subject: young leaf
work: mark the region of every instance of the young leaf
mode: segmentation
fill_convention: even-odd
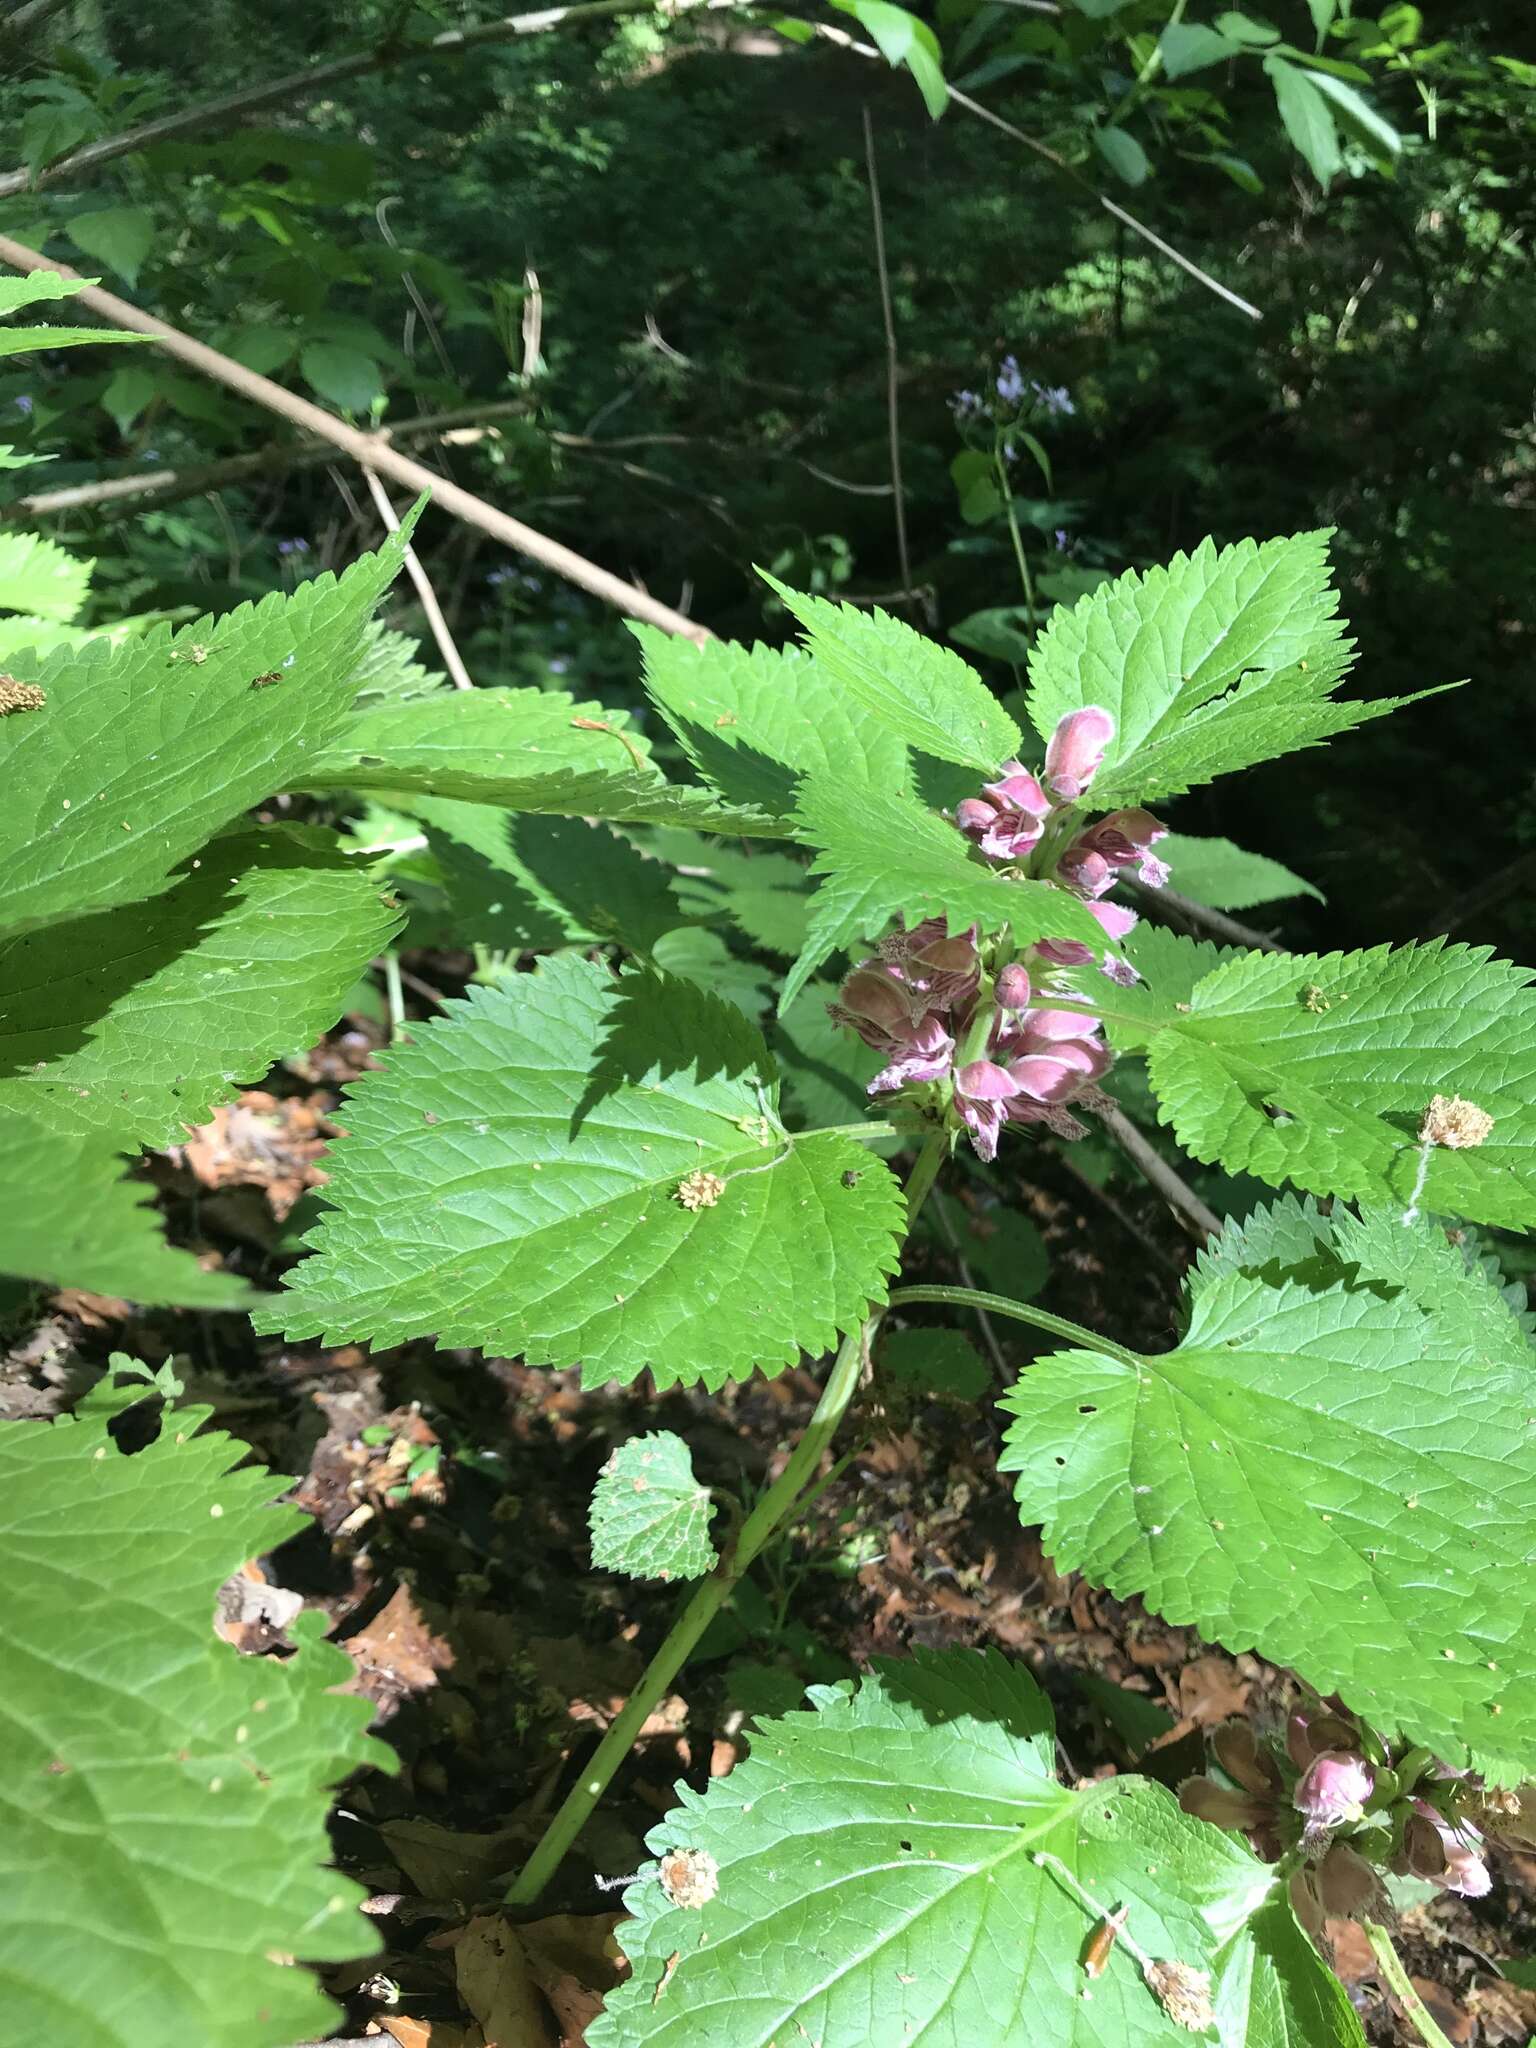
[[[1191,1327],[1177,1350],[1130,1366],[1091,1353],[1061,1353],[1037,1362],[1003,1405],[1013,1411],[1002,1466],[1020,1473],[1019,1504],[1056,1561],[1236,1651],[1254,1649],[1387,1729],[1403,1729],[1447,1758],[1511,1780],[1536,1769],[1536,1596],[1528,1563],[1536,1530],[1536,1446],[1530,1422],[1536,1383],[1530,1350],[1498,1292],[1431,1228],[1380,1212],[1361,1221],[1337,1210],[1331,1227],[1291,1206],[1274,1237],[1250,1240],[1234,1270],[1223,1253],[1191,1279]]]
[[[1281,121],[1294,147],[1305,159],[1325,192],[1344,163],[1336,126],[1329,102],[1320,91],[1321,75],[1301,69],[1277,54],[1265,59],[1265,69],[1271,81]]]
[[[254,828],[224,836],[206,847],[193,872],[150,901],[59,923],[0,944],[0,1102],[61,1131],[104,1131],[129,1147],[164,1145],[203,1121],[237,1083],[258,1080],[274,1059],[301,1049],[335,1022],[346,996],[401,923],[361,866],[337,852],[333,835],[310,828]]]
[[[601,964],[560,956],[494,990],[477,989],[351,1091],[326,1197],[337,1205],[308,1240],[315,1248],[260,1326],[290,1333],[344,1332],[383,1345],[426,1334],[554,1366],[582,1362],[587,1385],[634,1378],[649,1366],[658,1385],[701,1383],[712,1386],[826,1350],[884,1296],[903,1208],[891,1173],[848,1137],[784,1137],[774,1128],[774,1074],[760,1035],[739,1012],[686,982],[643,972],[616,979]]]
[[[1330,699],[1352,659],[1328,579],[1325,531],[1259,543],[1248,541],[1218,551],[1209,539],[1165,568],[1123,575],[1066,610],[1053,613],[1031,659],[1030,717],[1044,739],[1067,713],[1093,703],[1110,710],[1118,725],[1092,789],[1095,809],[1153,801],[1349,728],[1412,699],[1338,705]]]
[[[893,787],[907,781],[907,750],[876,713],[820,663],[801,652],[717,641],[701,646],[645,626],[631,626],[644,651],[646,688],[697,770],[730,802],[786,818],[793,813],[797,780],[804,773],[834,771],[862,783]]]
[[[1306,74],[1313,88],[1332,104],[1333,116],[1380,164],[1390,166],[1402,152],[1402,136],[1346,80],[1321,70],[1309,70]]]
[[[1245,851],[1227,839],[1170,834],[1158,845],[1158,855],[1172,868],[1174,885],[1180,893],[1218,910],[1236,911],[1303,894],[1323,902],[1322,892],[1271,858]]]
[[[695,1479],[688,1447],[671,1432],[658,1432],[629,1440],[614,1451],[603,1467],[590,1503],[589,1518],[593,1567],[639,1579],[695,1579],[712,1570],[717,1558],[708,1534],[713,1512],[709,1492]]]
[[[1073,1792],[1056,1781],[1051,1708],[1028,1676],[992,1653],[918,1651],[909,1662],[879,1664],[856,1688],[814,1688],[815,1709],[760,1724],[748,1760],[702,1795],[679,1785],[680,1804],[648,1840],[657,1857],[624,1896],[633,1917],[619,1931],[632,1968],[586,2036],[591,2048],[745,2048],[804,2040],[835,2048],[916,2041],[1001,2048],[1170,2048],[1191,2037],[1172,2022],[1123,1942],[1089,1984],[1081,1960],[1104,1915],[1124,1905],[1127,1931],[1142,1952],[1202,1973],[1235,2028],[1223,2037],[1265,2048],[1305,2040],[1310,2048],[1363,2048],[1345,1993],[1299,1936],[1283,1899],[1270,1917],[1271,1874],[1234,1838],[1184,1815],[1164,1787],[1126,1775]],[[687,1904],[674,1898],[690,1867],[702,1878]],[[1269,2010],[1268,2031],[1246,2032],[1248,2013]]]
[[[43,707],[0,719],[0,780],[9,796],[0,816],[0,861],[8,879],[0,909],[0,931],[15,932],[153,895],[217,829],[258,801],[299,780],[318,751],[346,726],[362,625],[396,573],[411,519],[398,536],[352,566],[339,582],[327,574],[171,637],[163,627],[117,646],[98,639],[79,652],[59,649],[38,665],[35,677],[47,698]]]
[[[829,676],[875,714],[887,731],[922,752],[991,774],[1018,748],[1020,732],[982,681],[960,657],[875,608],[866,610],[794,592],[764,572],[760,572],[807,631],[809,651]]]
[[[51,1124],[0,1106],[0,1272],[54,1287],[77,1287],[146,1304],[224,1309],[245,1308],[253,1298],[247,1286],[227,1273],[204,1271],[189,1252],[170,1247],[160,1232],[147,1187],[126,1182],[118,1143],[99,1134],[60,1134]]]
[[[923,19],[888,0],[832,0],[832,4],[854,17],[869,34],[893,70],[905,64],[919,88],[930,116],[936,120],[947,110],[948,92],[944,79],[940,46],[932,29]]]
[[[953,825],[914,798],[893,790],[849,789],[837,777],[807,777],[801,789],[797,823],[802,841],[819,849],[810,871],[825,878],[812,903],[806,943],[784,986],[780,1008],[785,1011],[816,969],[835,951],[878,935],[899,914],[911,925],[928,916],[944,915],[953,931],[975,924],[990,932],[1009,924],[1020,945],[1046,938],[1078,939],[1103,953],[1106,935],[1077,898],[1047,882],[1011,879],[971,859],[966,841]]]
[[[648,742],[631,728],[628,714],[577,702],[563,693],[531,688],[444,692],[416,701],[382,703],[358,714],[305,772],[304,787],[417,794],[490,804],[510,810],[638,822],[650,821],[768,837],[787,837],[790,827],[754,810],[741,810],[701,787],[670,784],[649,758]]]
[[[1245,953],[1235,956],[1190,987],[1182,980],[1115,995],[1106,1005],[1119,1044],[1146,1046],[1151,1084],[1180,1144],[1202,1161],[1316,1193],[1407,1206],[1416,1196],[1422,1208],[1520,1229],[1536,1222],[1536,999],[1530,992],[1532,972],[1492,959],[1491,950],[1439,943],[1325,956]],[[1425,1177],[1419,1185],[1423,1120],[1435,1096],[1468,1100],[1495,1119],[1482,1142],[1429,1146]]]
[[[301,1962],[356,1957],[380,1946],[374,1926],[356,1911],[364,1889],[336,1872],[326,1830],[328,1787],[357,1767],[391,1760],[365,1733],[371,1707],[333,1690],[352,1673],[347,1657],[304,1627],[298,1655],[287,1660],[244,1657],[213,1633],[214,1598],[223,1580],[304,1524],[301,1514],[269,1505],[287,1482],[242,1461],[248,1447],[219,1432],[195,1433],[210,1410],[170,1411],[154,1441],[130,1456],[118,1449],[99,1410],[74,1421],[13,1423],[0,1433],[0,1625],[8,1651],[0,1727],[13,1787],[0,1901],[7,2008],[19,2041],[110,2041],[117,2048],[161,2048],[169,2039],[221,2048],[270,2048],[331,2031],[339,2014]]]

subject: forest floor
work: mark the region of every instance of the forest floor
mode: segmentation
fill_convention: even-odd
[[[591,1572],[584,1510],[614,1444],[656,1427],[684,1436],[703,1482],[743,1501],[770,1479],[815,1404],[817,1382],[803,1369],[709,1394],[611,1386],[583,1394],[577,1377],[418,1344],[371,1355],[256,1339],[242,1316],[148,1311],[71,1290],[0,1340],[0,1416],[49,1415],[66,1406],[120,1349],[155,1364],[174,1356],[192,1401],[276,1470],[299,1475],[292,1495],[314,1524],[223,1590],[218,1627],[243,1653],[282,1655],[285,1627],[301,1605],[323,1610],[402,1765],[343,1787],[333,1828],[337,1860],[368,1887],[385,1955],[325,1975],[348,2012],[341,2036],[401,2048],[478,2048],[485,2039],[575,2048],[621,1963],[613,1935],[621,1880],[647,1860],[642,1838],[674,1801],[673,1784],[723,1777],[745,1753],[752,1717],[798,1706],[805,1683],[831,1682],[915,1645],[995,1647],[1030,1670],[1056,1705],[1062,1774],[1069,1784],[1134,1766],[1173,1785],[1202,1766],[1205,1731],[1236,1714],[1273,1726],[1287,1707],[1288,1680],[1251,1655],[1233,1657],[1052,1567],[997,1470],[999,1426],[990,1402],[925,1400],[855,1414],[857,1454],[800,1525],[766,1550],[643,1735],[532,1924],[510,1939],[497,1902],[584,1756],[627,1695],[674,1610],[677,1593]],[[361,1016],[242,1096],[153,1172],[173,1238],[257,1280],[274,1281],[310,1217],[343,1084],[369,1064],[383,1030]],[[1188,1245],[1155,1196],[1133,1184],[1101,1190],[1056,1152],[1021,1148],[1016,1201],[1051,1254],[1043,1305],[1155,1351],[1172,1342]],[[1398,1942],[1421,1996],[1455,2048],[1501,2048],[1536,2033],[1536,1994],[1511,1983],[1500,1966],[1536,1947],[1536,1859],[1503,1856],[1488,1900],[1433,1899],[1403,1911]],[[1330,1922],[1334,1958],[1373,2044],[1414,2041],[1380,1984],[1359,1928]],[[982,1229],[962,1185],[948,1207],[953,1242],[918,1241],[926,1278],[950,1279]],[[1029,1331],[1011,1325],[987,1335],[995,1378],[1011,1382],[1033,1354]],[[435,957],[422,972],[451,987],[451,964]]]

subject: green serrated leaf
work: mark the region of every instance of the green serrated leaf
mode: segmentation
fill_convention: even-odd
[[[954,826],[914,798],[891,790],[863,790],[854,799],[839,778],[808,776],[801,787],[797,824],[802,841],[819,849],[810,871],[824,880],[812,902],[806,944],[785,982],[780,1007],[784,1011],[831,953],[877,935],[898,915],[912,925],[929,916],[945,916],[952,932],[976,924],[989,933],[1009,925],[1020,946],[1047,938],[1075,939],[1104,952],[1106,936],[1078,899],[1048,882],[1011,878],[970,858],[967,842]]]
[[[1041,1359],[1003,1405],[1013,1411],[1002,1467],[1019,1472],[1019,1505],[1056,1561],[1237,1651],[1255,1649],[1388,1730],[1401,1729],[1451,1760],[1512,1780],[1536,1767],[1536,1596],[1529,1565],[1536,1540],[1536,1372],[1528,1345],[1497,1291],[1434,1229],[1379,1212],[1361,1220],[1337,1210],[1331,1226],[1293,1206],[1241,1253],[1264,1263],[1233,1268],[1225,1253],[1205,1263],[1191,1285],[1191,1328],[1176,1351],[1129,1365],[1079,1351]]]
[[[82,608],[89,591],[93,561],[77,559],[44,537],[22,533],[0,533],[0,608],[60,622],[72,621]]]
[[[0,944],[0,1103],[62,1132],[104,1132],[132,1147],[163,1145],[204,1120],[237,1084],[258,1081],[275,1059],[303,1048],[336,1021],[349,990],[401,923],[362,867],[336,851],[333,835],[311,828],[250,828],[211,842],[186,878],[150,901],[52,925]]]
[[[433,796],[546,814],[681,825],[700,830],[770,837],[788,837],[790,825],[722,801],[708,788],[670,784],[650,760],[648,742],[632,728],[628,714],[578,702],[562,693],[529,688],[444,692],[423,700],[380,704],[357,715],[306,771],[305,787],[312,790],[347,789]]]
[[[1316,1193],[1406,1206],[1417,1197],[1420,1208],[1519,1229],[1536,1223],[1536,999],[1530,992],[1532,973],[1492,959],[1491,949],[1438,943],[1331,956],[1241,953],[1191,987],[1185,1012],[1171,984],[1108,999],[1112,1034],[1121,1045],[1146,1045],[1151,1084],[1180,1144],[1202,1161]],[[1430,1146],[1420,1187],[1420,1127],[1436,1095],[1470,1100],[1496,1120],[1487,1142],[1462,1147]]]
[[[792,1141],[775,1132],[773,1069],[759,1034],[739,1012],[686,982],[640,972],[617,980],[601,965],[565,956],[493,990],[476,990],[349,1093],[345,1136],[330,1153],[332,1211],[310,1239],[315,1254],[292,1274],[286,1298],[259,1317],[264,1329],[341,1332],[384,1345],[422,1334],[561,1367],[581,1360],[587,1384],[633,1379],[648,1366],[659,1386],[698,1382],[711,1386],[827,1349],[885,1295],[903,1212],[890,1171],[849,1138],[816,1135]]]
[[[809,651],[829,676],[875,714],[889,733],[924,753],[990,774],[1016,750],[1020,736],[1017,727],[974,671],[959,656],[877,609],[839,605],[791,590],[764,572],[760,572],[807,631]]]
[[[717,1558],[708,1533],[713,1510],[708,1490],[696,1481],[687,1444],[668,1431],[632,1438],[613,1452],[604,1466],[590,1502],[589,1519],[593,1565],[597,1570],[616,1571],[634,1579],[695,1579],[712,1570]]]
[[[152,1190],[126,1181],[119,1146],[108,1136],[60,1133],[45,1121],[0,1108],[0,1271],[55,1287],[77,1287],[146,1304],[232,1309],[250,1305],[251,1290],[231,1275],[203,1270],[190,1253],[168,1246],[146,1201]]]
[[[1158,856],[1169,864],[1179,893],[1214,908],[1231,912],[1302,895],[1325,901],[1322,892],[1273,859],[1241,849],[1228,839],[1170,834],[1158,844]]]
[[[665,933],[656,941],[650,956],[654,965],[670,975],[686,980],[730,1003],[756,1024],[772,1000],[775,977],[763,964],[733,952],[719,933],[705,927],[685,926]]]
[[[35,671],[48,700],[41,710],[0,720],[0,778],[10,797],[0,818],[0,863],[6,875],[0,931],[15,932],[156,894],[217,829],[256,802],[298,782],[319,751],[345,727],[350,714],[352,670],[364,621],[396,572],[412,517],[396,538],[352,566],[339,582],[327,574],[171,636],[163,625],[116,647],[104,640],[50,654]]]
[[[673,886],[678,899],[693,916],[719,918],[723,912],[756,947],[792,959],[804,944],[811,897],[808,867],[787,855],[759,850],[750,854],[722,843],[704,844],[692,835],[677,835],[687,842]]]
[[[803,773],[834,770],[860,782],[899,787],[907,776],[906,748],[873,711],[823,665],[796,649],[781,650],[716,641],[702,646],[646,626],[631,626],[644,651],[646,688],[695,767],[728,802],[787,818],[793,813],[796,783]]]
[[[216,2048],[272,2048],[331,2031],[339,2015],[311,1973],[283,1961],[343,1960],[379,1947],[375,1928],[358,1911],[364,1888],[336,1872],[326,1830],[329,1786],[364,1763],[389,1767],[389,1754],[365,1734],[371,1706],[333,1690],[352,1674],[349,1659],[306,1625],[296,1657],[244,1658],[212,1630],[219,1584],[305,1523],[295,1510],[270,1505],[287,1482],[247,1463],[248,1446],[218,1432],[196,1433],[208,1409],[169,1412],[156,1439],[130,1457],[117,1449],[103,1415],[61,1423],[15,1422],[0,1433],[0,1635],[7,1644],[7,1678],[0,1718],[11,1791],[0,1885],[0,1971],[18,2040],[158,2048],[169,2039]]]
[[[620,1928],[632,1969],[588,2031],[589,2048],[748,2048],[803,2039],[833,2048],[922,2040],[936,2048],[1175,2048],[1192,2037],[1169,2018],[1123,1942],[1089,1985],[1080,1960],[1104,1914],[1124,1905],[1128,1933],[1140,1951],[1208,1974],[1217,2003],[1239,2016],[1263,1998],[1311,2048],[1363,2048],[1345,1993],[1295,1931],[1286,1905],[1269,1921],[1270,1873],[1234,1839],[1183,1815],[1166,1789],[1128,1775],[1071,1792],[1054,1779],[1051,1709],[1029,1677],[994,1654],[919,1651],[908,1663],[881,1663],[854,1690],[815,1688],[816,1709],[761,1723],[748,1760],[702,1795],[679,1785],[680,1804],[648,1840],[659,1858],[689,1850],[703,1903],[675,1904],[679,1865],[650,1866],[624,1896],[633,1918]],[[1280,2034],[1245,2037],[1278,2048]]]
[[[1325,531],[1259,543],[1247,541],[1219,550],[1209,540],[1164,568],[1126,574],[1050,618],[1031,659],[1030,718],[1045,739],[1063,716],[1088,704],[1101,705],[1115,717],[1118,727],[1093,786],[1093,804],[1106,809],[1156,800],[1350,728],[1414,698],[1339,705],[1331,698],[1353,659],[1328,578]]]

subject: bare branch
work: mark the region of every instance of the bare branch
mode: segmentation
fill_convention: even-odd
[[[437,599],[433,586],[413,547],[407,545],[403,559],[429,627],[454,687],[463,690],[471,689],[473,684]],[[387,493],[375,472],[370,469],[365,471],[366,481],[380,515],[391,535],[398,531],[400,522]]]
[[[911,577],[902,479],[899,416],[899,356],[885,245],[884,229],[872,119],[866,102],[861,113],[872,215],[874,245],[886,350],[886,383],[889,456],[899,568],[903,589],[910,589]]]
[[[1220,282],[1131,213],[1100,192],[1060,154],[947,82],[945,88],[949,100],[1045,160],[1114,218],[1125,225],[1210,291],[1256,322],[1264,317],[1261,310]],[[815,23],[815,35],[864,58],[878,59],[880,54],[872,45],[862,43],[845,31],[825,23]]]
[[[71,301],[115,326],[148,336],[189,367],[342,450],[366,469],[375,469],[413,491],[431,493],[434,504],[625,613],[700,643],[713,637],[708,630],[619,577],[430,470],[376,437],[346,424],[306,400],[99,287],[86,286]],[[25,272],[52,271],[72,279],[79,274],[8,237],[0,236],[0,259]]]
[[[1090,1105],[1111,1137],[1164,1199],[1183,1225],[1199,1240],[1221,1235],[1222,1222],[1167,1162],[1119,1106],[1103,1093]]]
[[[1194,933],[1205,932],[1217,940],[1261,951],[1276,952],[1285,950],[1274,937],[1233,918],[1228,914],[1190,898],[1166,886],[1153,889],[1122,876],[1125,891],[1139,907],[1153,916],[1154,920],[1178,930]]]
[[[279,442],[260,450],[206,465],[142,472],[34,493],[16,499],[0,509],[0,518],[30,519],[142,497],[169,502],[265,475],[279,475],[293,468],[323,465],[334,458],[331,446],[318,442]],[[382,443],[438,435],[450,442],[463,438],[463,430],[527,412],[527,400],[513,399],[421,416],[376,431],[373,437]]]

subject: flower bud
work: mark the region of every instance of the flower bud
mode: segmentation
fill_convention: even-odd
[[[1031,998],[1031,981],[1027,970],[1016,961],[1004,967],[997,976],[994,993],[996,1002],[1001,1009],[1012,1012],[1021,1012],[1028,1008]]]
[[[1057,726],[1047,748],[1044,781],[1052,796],[1069,801],[1082,795],[1091,782],[1116,731],[1115,720],[1106,709],[1090,705],[1065,716]]]
[[[1326,1827],[1360,1819],[1374,1786],[1374,1775],[1362,1757],[1352,1752],[1324,1751],[1309,1764],[1293,1791],[1293,1804],[1312,1826]]]

